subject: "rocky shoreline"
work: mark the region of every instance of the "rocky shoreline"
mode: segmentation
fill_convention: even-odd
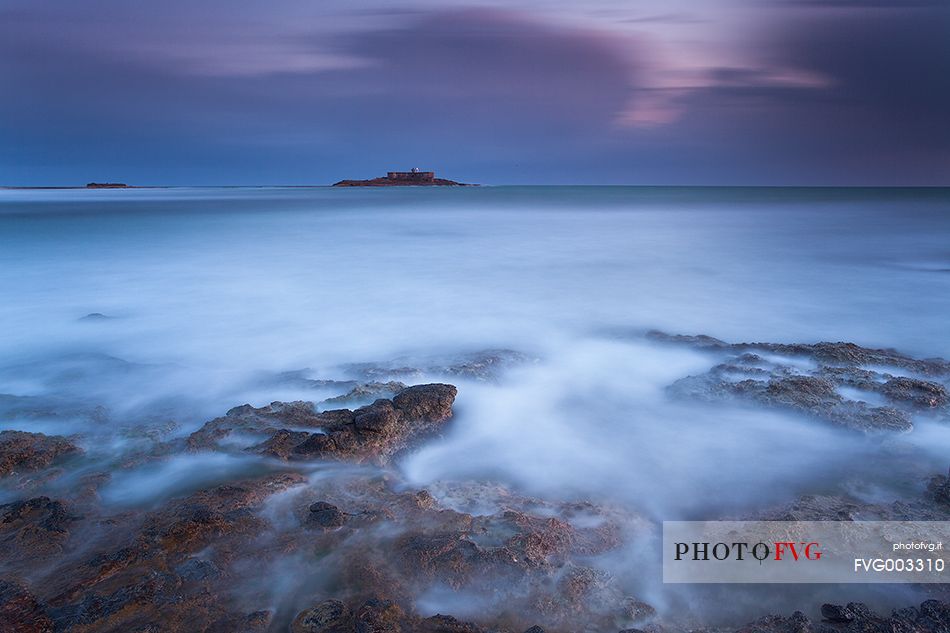
[[[13,430],[0,432],[0,482],[18,497],[0,506],[0,630],[13,632],[94,631],[289,631],[299,633],[424,631],[451,633],[599,631],[781,633],[947,633],[950,629],[950,595],[939,585],[934,598],[883,615],[860,603],[824,604],[819,622],[799,612],[768,616],[737,628],[688,626],[629,592],[602,562],[655,529],[652,520],[633,509],[596,500],[569,501],[535,498],[492,482],[461,481],[416,488],[396,468],[402,455],[452,429],[457,386],[446,383],[404,384],[426,375],[494,382],[505,368],[536,362],[529,356],[508,350],[492,350],[452,362],[367,364],[348,367],[357,380],[314,380],[297,373],[276,375],[272,382],[339,392],[321,401],[274,402],[264,407],[237,406],[183,437],[149,439],[121,467],[187,456],[223,455],[258,460],[259,470],[162,501],[148,510],[116,508],[102,502],[102,493],[114,474],[85,461],[82,437]],[[685,346],[711,355],[716,364],[706,373],[681,378],[667,387],[670,399],[786,410],[831,426],[876,437],[910,432],[920,416],[942,422],[950,420],[950,363],[845,343],[802,344],[728,343],[705,336],[679,336],[650,331],[644,338],[658,345]],[[942,472],[929,473],[918,492],[891,503],[870,503],[840,495],[806,495],[757,512],[748,518],[793,520],[950,520],[950,479]],[[67,409],[91,418],[108,414],[67,403],[8,394],[0,402],[6,415],[20,420]],[[420,599],[435,595],[478,607],[463,616],[423,615],[417,608]]]

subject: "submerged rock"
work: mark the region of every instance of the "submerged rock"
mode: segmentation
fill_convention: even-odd
[[[734,400],[787,409],[849,429],[867,432],[888,431],[908,431],[912,429],[912,414],[928,411],[950,415],[950,393],[945,385],[936,381],[889,374],[885,369],[906,370],[946,381],[950,376],[950,363],[941,359],[915,359],[892,350],[864,348],[850,343],[793,344],[751,343],[730,344],[707,336],[683,336],[650,331],[646,336],[654,341],[687,345],[724,357],[721,362],[703,374],[683,378],[670,385],[669,392],[676,397],[710,402]],[[877,406],[861,398],[863,391],[867,400],[886,399],[891,406]]]
[[[391,397],[408,387],[400,381],[377,382],[373,381],[372,382],[360,383],[354,386],[345,394],[324,400],[321,404],[343,404],[369,400],[385,396]]]
[[[0,436],[0,477],[8,476],[16,472],[33,471],[48,467],[61,457],[81,453],[81,449],[66,437],[19,431],[1,431]]]
[[[950,477],[937,475],[930,478],[922,492],[915,496],[910,496],[888,503],[870,503],[842,495],[805,495],[786,505],[761,511],[748,520],[784,521],[950,521]]]
[[[849,342],[821,342],[812,344],[800,343],[791,344],[759,342],[749,343],[729,343],[704,335],[674,335],[655,330],[645,333],[646,338],[657,342],[682,344],[711,351],[724,351],[737,353],[752,352],[766,352],[788,357],[809,358],[823,365],[852,367],[871,366],[899,368],[930,376],[943,377],[950,376],[950,361],[938,358],[918,359],[903,354],[893,349],[866,348]]]
[[[479,381],[495,381],[508,369],[536,361],[537,359],[521,352],[508,349],[489,349],[476,352],[446,357],[401,357],[388,362],[370,363],[360,363],[345,365],[344,369],[354,375],[371,380],[392,379],[421,378],[425,376],[443,376],[449,378],[459,377]]]

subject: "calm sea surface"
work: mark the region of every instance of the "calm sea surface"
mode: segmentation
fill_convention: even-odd
[[[0,190],[0,394],[103,406],[112,422],[98,426],[66,414],[0,418],[0,428],[83,433],[92,455],[109,459],[125,450],[128,427],[168,419],[181,435],[237,404],[313,398],[261,378],[281,371],[304,370],[313,378],[340,378],[347,363],[451,358],[485,349],[513,349],[535,360],[491,382],[460,379],[456,421],[446,438],[428,445],[400,466],[406,478],[420,486],[451,479],[488,478],[543,496],[594,498],[627,504],[655,520],[705,516],[790,500],[797,494],[846,492],[875,502],[897,499],[921,473],[947,471],[950,427],[923,423],[902,440],[901,458],[881,472],[878,445],[789,414],[691,405],[671,401],[664,390],[673,380],[707,370],[714,361],[694,350],[652,346],[635,335],[648,329],[710,335],[731,341],[807,342],[844,340],[925,357],[950,357],[950,190],[561,187],[486,187],[467,189],[193,188],[94,191],[70,190]],[[147,506],[204,478],[229,477],[254,464],[211,458],[116,476],[105,502]],[[79,320],[91,312],[110,319]]]

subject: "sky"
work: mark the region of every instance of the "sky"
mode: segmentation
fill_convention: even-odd
[[[422,0],[163,0],[0,0],[0,185],[65,185],[112,180],[137,184],[327,184],[343,178],[371,178],[388,170],[420,167],[457,180],[493,184],[950,185],[950,0],[521,0],[457,2]]]

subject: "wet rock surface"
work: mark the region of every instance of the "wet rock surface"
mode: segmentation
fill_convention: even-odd
[[[448,378],[461,378],[479,381],[496,381],[506,372],[512,368],[537,362],[537,358],[524,353],[508,349],[494,349],[448,357],[404,357],[385,362],[348,364],[343,369],[347,372],[364,379],[381,380],[381,379],[418,380],[428,376],[436,376]]]
[[[766,510],[748,518],[748,520],[788,521],[950,521],[950,504],[947,500],[946,494],[949,488],[946,477],[937,475],[931,478],[922,494],[887,503],[872,503],[843,495],[804,495],[790,503],[774,508]]]
[[[82,452],[79,447],[66,437],[45,435],[41,433],[32,433],[21,431],[1,431],[0,436],[0,477],[9,476],[16,473],[34,471],[50,466],[56,461],[66,456],[78,454]]]
[[[347,380],[316,380],[299,373],[283,374],[275,382],[327,398],[235,407],[184,438],[168,439],[176,427],[156,416],[154,425],[122,437],[136,449],[115,460],[112,471],[90,469],[66,458],[79,452],[70,438],[22,432],[0,432],[0,452],[15,473],[62,469],[56,481],[38,478],[35,485],[0,504],[0,631],[210,631],[529,633],[580,631],[682,632],[681,624],[631,592],[612,561],[651,532],[654,522],[632,509],[589,500],[556,501],[530,496],[489,481],[442,481],[421,489],[402,475],[398,460],[404,452],[448,429],[458,389],[448,383],[404,385],[416,377],[456,376],[467,381],[494,382],[508,369],[533,360],[516,352],[493,350],[454,358],[349,366]],[[741,401],[761,406],[786,408],[857,430],[903,428],[913,415],[940,415],[947,406],[942,360],[919,361],[887,350],[868,350],[845,344],[793,347],[813,364],[789,363],[778,349],[735,347],[708,337],[671,337],[667,342],[684,343],[718,355],[721,367],[680,386],[683,397]],[[909,494],[896,502],[872,503],[843,495],[810,495],[762,512],[754,518],[863,520],[884,519],[947,520],[950,515],[950,478],[931,473]],[[859,604],[825,605],[822,619],[774,615],[742,627],[716,631],[948,633],[948,604],[935,600],[882,617]],[[212,460],[212,456],[250,460],[248,472],[195,476],[194,482],[147,505],[123,506],[103,502],[103,491],[115,473],[167,466],[160,477],[174,477],[178,458]],[[4,403],[20,419],[97,415],[90,401],[11,398]],[[843,385],[877,394],[888,406],[857,406],[839,391]],[[149,369],[98,356],[90,365],[118,376]],[[70,361],[56,377],[57,384],[84,386],[86,378]],[[880,368],[901,367],[914,376],[888,374]]]
[[[821,606],[821,620],[816,622],[811,620],[799,611],[788,617],[778,616],[767,616],[738,629],[738,633],[944,633],[950,626],[950,603],[934,600],[928,600],[916,607],[897,609],[891,612],[889,616],[880,616],[863,603],[849,603],[845,605],[825,604]]]
[[[355,410],[339,409],[318,412],[313,403],[297,401],[289,403],[275,402],[266,407],[256,408],[246,405],[232,409],[223,417],[210,421],[188,438],[187,443],[190,449],[209,449],[236,432],[267,437],[264,441],[247,445],[247,449],[284,460],[299,460],[332,458],[385,463],[396,454],[422,439],[437,434],[452,414],[452,405],[458,390],[454,386],[445,384],[429,384],[404,388],[390,399],[378,399],[373,403]]]
[[[786,344],[768,343],[729,343],[704,335],[695,336],[675,335],[652,331],[646,334],[648,340],[692,347],[715,355],[720,361],[704,374],[685,377],[671,384],[668,392],[675,398],[708,402],[741,402],[793,411],[848,429],[865,432],[905,432],[912,429],[914,414],[927,414],[948,420],[950,399],[946,384],[950,377],[950,363],[942,359],[915,359],[893,350],[864,348],[851,343]],[[896,375],[903,372],[912,372],[918,376]]]
[[[82,517],[71,514],[64,503],[45,497],[37,497],[0,505],[0,543],[3,547],[7,559],[12,561],[41,559],[61,554],[70,536],[70,525]]]

